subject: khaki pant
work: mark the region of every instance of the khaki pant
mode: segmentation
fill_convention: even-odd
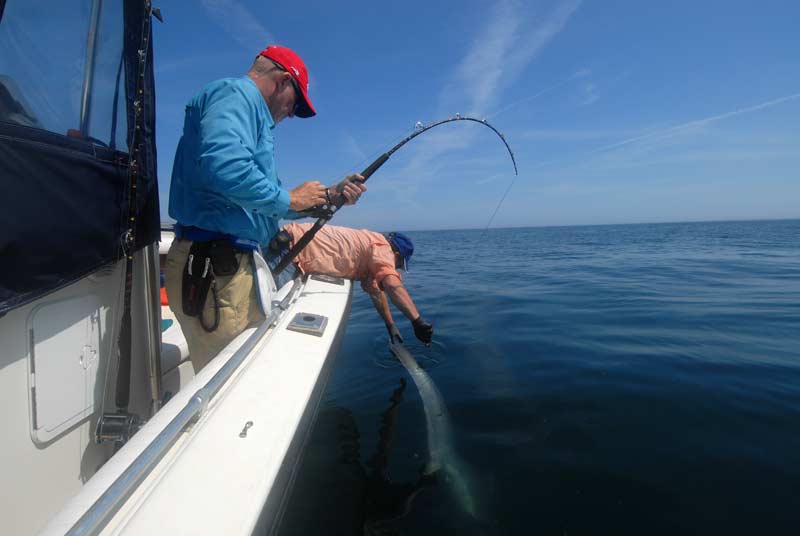
[[[165,270],[165,284],[170,308],[175,315],[186,338],[194,370],[198,372],[230,342],[246,328],[259,323],[265,318],[261,310],[253,280],[252,263],[249,253],[236,253],[240,269],[231,276],[216,276],[216,285],[220,319],[218,327],[213,332],[208,332],[201,326],[199,318],[185,315],[182,308],[182,278],[192,241],[175,239],[167,255]],[[210,289],[202,313],[206,327],[214,324],[214,298]]]

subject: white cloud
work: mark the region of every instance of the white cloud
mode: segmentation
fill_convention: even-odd
[[[563,29],[571,16],[579,8],[580,0],[572,0],[561,3],[553,10],[538,18],[533,18],[524,11],[524,4],[511,0],[501,0],[494,5],[485,27],[478,32],[470,47],[449,77],[439,96],[439,108],[451,114],[457,111],[460,104],[467,115],[479,117],[490,107],[500,101],[503,90],[515,83],[521,73],[533,60]],[[444,130],[427,133],[425,143],[418,145],[400,175],[406,177],[404,184],[408,195],[414,195],[421,179],[426,180],[444,165],[439,156],[445,153],[469,147],[482,130],[468,124],[462,130],[451,124]],[[571,80],[589,75],[588,71],[584,69],[575,73],[565,80],[523,100],[530,100]],[[497,151],[504,151],[502,143],[497,139]],[[509,162],[509,173],[513,170]],[[495,114],[505,111],[508,107]]]
[[[580,5],[580,0],[573,0],[562,3],[549,14],[537,20],[531,20],[523,13],[520,2],[503,0],[495,5],[486,27],[474,40],[472,46],[454,71],[440,98],[441,105],[446,106],[453,100],[460,100],[466,105],[465,112],[472,114],[482,114],[491,105],[499,100],[500,91],[512,85],[524,69],[563,29],[570,17]]]
[[[584,98],[582,102],[583,106],[590,105],[597,101],[599,97],[596,92],[596,87],[594,83],[588,83],[584,85]]]
[[[208,13],[209,17],[240,45],[255,57],[257,51],[274,42],[273,36],[259,21],[257,16],[238,0],[201,0],[201,4]]]
[[[241,59],[241,55],[237,53],[225,52],[209,55],[199,55],[189,56],[182,54],[171,57],[167,55],[170,51],[166,54],[162,52],[156,60],[154,66],[156,75],[169,74],[180,74],[186,71],[200,69],[207,65],[222,62],[231,58]]]

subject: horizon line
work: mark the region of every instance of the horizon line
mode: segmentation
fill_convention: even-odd
[[[482,231],[535,228],[585,227],[617,226],[650,225],[689,224],[700,223],[740,223],[800,221],[800,215],[795,217],[781,218],[720,219],[698,220],[672,221],[633,222],[615,223],[602,223],[554,224],[532,225],[515,225],[509,226],[484,228],[480,227],[456,228],[422,229],[401,229],[400,232],[430,232],[453,231]]]

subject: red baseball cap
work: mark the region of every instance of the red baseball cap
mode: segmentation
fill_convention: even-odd
[[[295,80],[303,98],[303,102],[299,103],[296,113],[297,116],[303,118],[313,117],[316,112],[308,96],[308,88],[309,84],[308,71],[302,59],[293,51],[289,48],[275,45],[271,45],[262,50],[259,55],[267,58],[276,63],[292,76]]]

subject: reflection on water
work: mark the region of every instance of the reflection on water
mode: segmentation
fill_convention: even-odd
[[[362,463],[361,437],[355,420],[350,412],[342,408],[328,407],[321,411],[311,437],[295,487],[289,509],[284,517],[281,532],[283,536],[298,534],[392,534],[388,523],[410,513],[414,499],[425,487],[437,484],[436,475],[426,475],[422,465],[417,476],[405,481],[393,481],[390,472],[390,462],[396,431],[398,409],[408,382],[402,377],[389,398],[389,405],[380,415],[377,449],[366,463]]]
[[[403,280],[421,311],[436,324],[435,346],[429,349],[414,345],[408,323],[398,322],[414,356],[435,381],[450,414],[454,449],[475,474],[475,496],[481,507],[480,521],[466,514],[446,478],[420,478],[429,453],[422,400],[416,389],[398,387],[409,377],[388,351],[386,332],[367,297],[356,291],[348,327],[282,528],[282,534],[554,534],[558,535],[795,534],[800,523],[800,274],[800,220],[514,229],[409,233],[416,244],[414,268]]]

